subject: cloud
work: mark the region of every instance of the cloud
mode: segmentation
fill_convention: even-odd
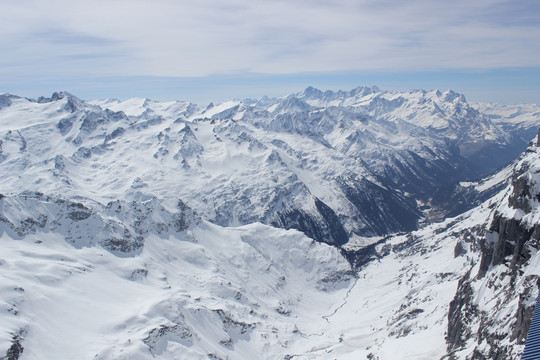
[[[537,1],[475,0],[457,0],[450,3],[426,0],[399,1],[395,0],[346,0],[324,1],[291,0],[287,1],[231,0],[226,2],[215,0],[131,0],[96,0],[91,3],[61,0],[2,1],[0,5],[0,53],[5,54],[0,61],[0,74],[19,72],[54,75],[65,73],[168,76],[197,76],[244,72],[287,74],[310,71],[409,71],[472,68],[540,66],[540,48],[536,45],[540,35],[540,6]]]

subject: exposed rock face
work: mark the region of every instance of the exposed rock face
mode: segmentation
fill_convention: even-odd
[[[22,346],[22,342],[27,332],[27,328],[22,328],[16,333],[12,334],[12,344],[8,349],[5,356],[1,357],[0,360],[18,360],[24,351],[24,347]]]
[[[509,198],[509,205],[515,209],[519,209],[527,213],[531,211],[531,207],[529,199],[531,198],[531,192],[529,183],[525,177],[519,177],[514,181],[512,194]]]
[[[540,165],[538,164],[539,148],[533,145],[517,163],[511,183],[501,204],[495,209],[485,235],[479,242],[481,253],[481,258],[478,266],[472,268],[476,273],[469,272],[459,283],[455,298],[451,303],[448,318],[448,350],[450,359],[459,358],[455,354],[466,347],[474,346],[474,350],[465,359],[519,359],[527,336],[539,287],[540,277],[534,267],[534,262],[540,246],[540,225],[538,219],[540,188],[537,182]]]
[[[271,225],[287,229],[295,229],[320,242],[325,242],[337,245],[344,245],[348,240],[348,235],[339,221],[338,217],[332,209],[318,199],[315,199],[315,204],[318,214],[311,215],[304,211],[299,209],[292,209],[280,212],[274,215],[276,219],[271,221]]]
[[[481,278],[493,267],[499,265],[506,265],[515,272],[530,260],[530,250],[538,250],[538,237],[540,234],[540,225],[538,224],[530,228],[523,225],[520,221],[513,219],[508,219],[498,213],[494,218],[485,239],[481,244],[482,250],[482,259],[479,272],[477,277]]]
[[[176,323],[170,326],[162,325],[158,328],[153,329],[143,341],[148,347],[153,356],[158,356],[162,354],[167,347],[167,343],[170,341],[179,343],[185,346],[191,346],[193,343],[193,332],[188,328],[180,323]]]
[[[477,316],[478,310],[476,306],[472,303],[473,291],[470,282],[470,273],[467,273],[460,281],[458,287],[459,290],[454,299],[450,304],[448,318],[449,319],[447,340],[450,345],[449,345],[448,349],[450,353],[455,349],[465,346],[467,340],[471,335],[470,325],[473,318]]]

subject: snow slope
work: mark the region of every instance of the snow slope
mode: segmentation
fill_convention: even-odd
[[[222,358],[251,359],[265,353],[271,358],[287,355],[303,338],[301,334],[318,328],[325,321],[323,316],[333,311],[352,279],[350,266],[336,248],[315,242],[298,232],[275,229],[258,223],[238,228],[223,228],[198,219],[184,207],[184,217],[192,221],[188,228],[175,229],[174,217],[162,208],[161,217],[156,209],[161,207],[161,203],[141,204],[154,209],[136,225],[145,238],[138,252],[110,247],[111,242],[106,235],[103,241],[89,243],[86,238],[85,222],[96,223],[97,212],[110,222],[132,217],[129,206],[114,204],[108,209],[94,208],[89,218],[71,221],[69,216],[58,216],[64,205],[57,200],[39,197],[26,199],[5,197],[0,200],[3,219],[0,223],[2,294],[1,304],[2,328],[0,352],[6,354],[18,334],[21,339],[23,359],[93,358],[104,359],[193,359]],[[34,227],[31,219],[43,219],[43,212],[50,217]],[[133,237],[127,237],[126,243],[137,242]]]

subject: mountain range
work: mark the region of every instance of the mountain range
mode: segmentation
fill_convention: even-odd
[[[322,91],[311,88],[279,98],[246,99],[202,106],[185,102],[160,102],[144,99],[84,101],[64,91],[34,100],[7,94],[0,95],[0,223],[2,284],[0,352],[6,359],[61,358],[311,359],[315,358],[418,359],[519,359],[538,292],[540,223],[538,219],[540,157],[536,136],[540,122],[540,110],[534,105],[469,104],[463,95],[447,90],[396,92],[364,87],[346,91]]]

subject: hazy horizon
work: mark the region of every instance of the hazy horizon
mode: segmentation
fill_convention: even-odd
[[[540,3],[533,1],[473,1],[459,0],[446,7],[436,2],[421,0],[407,2],[342,0],[330,2],[300,0],[268,3],[260,1],[234,0],[226,4],[213,0],[203,2],[160,0],[151,2],[119,0],[109,1],[100,0],[87,4],[58,0],[44,2],[28,1],[0,3],[0,53],[0,91],[28,97],[43,96],[63,89],[85,99],[147,97],[159,100],[182,100],[200,103],[246,97],[277,96],[299,91],[308,86],[333,90],[375,85],[387,90],[432,89],[450,89],[464,94],[469,100],[505,103],[540,103],[540,48],[536,46],[540,37]]]

